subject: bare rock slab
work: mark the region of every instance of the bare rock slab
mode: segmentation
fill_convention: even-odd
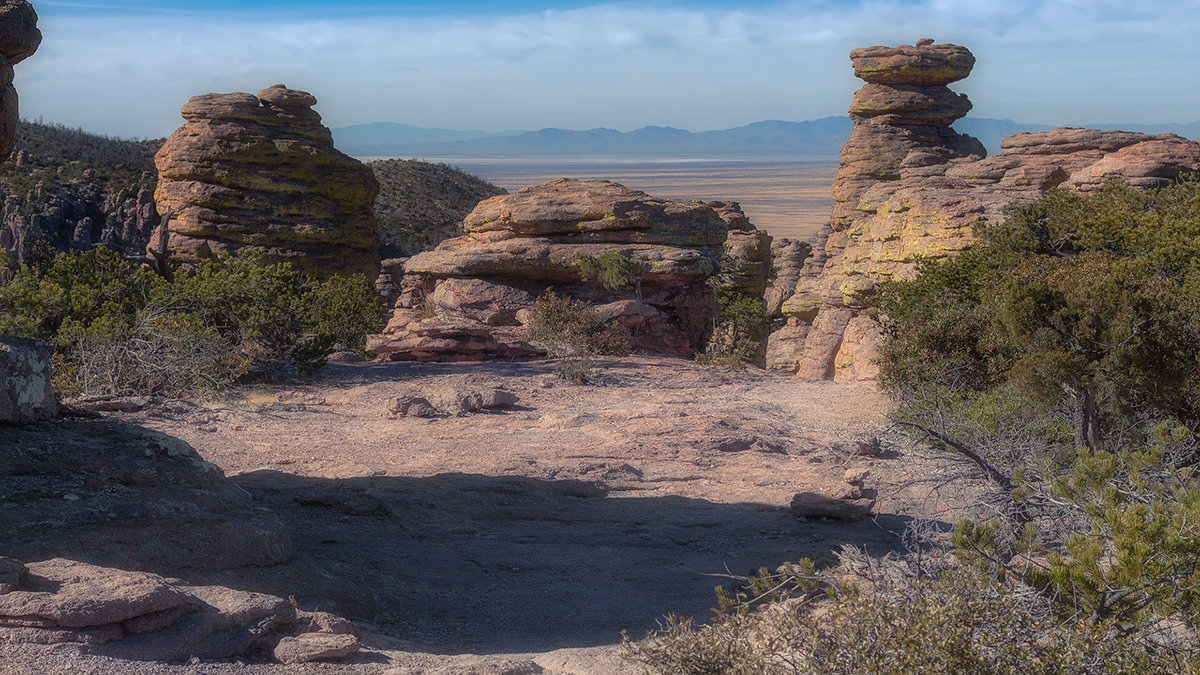
[[[28,574],[20,588],[0,596],[0,623],[23,621],[46,622],[59,628],[80,628],[115,624],[144,615],[171,609],[184,604],[189,598],[157,575],[104,568],[76,561],[58,558],[27,565]]]

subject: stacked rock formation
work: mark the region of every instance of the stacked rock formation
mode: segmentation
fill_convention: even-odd
[[[526,312],[547,289],[594,304],[604,318],[620,322],[631,330],[634,349],[690,356],[703,345],[711,328],[714,305],[707,279],[716,273],[729,226],[711,206],[699,201],[659,199],[603,179],[583,181],[563,178],[481,202],[463,221],[467,236],[451,239],[406,261],[397,307],[383,334],[368,339],[367,351],[391,360],[453,360],[538,354],[541,350],[523,341]],[[639,297],[632,291],[615,291],[581,279],[575,257],[580,254],[600,256],[613,251],[645,266]]]
[[[208,94],[191,98],[181,111],[186,123],[172,134],[155,157],[160,181],[155,195],[160,215],[171,213],[169,243],[171,253],[185,262],[253,248],[263,252],[268,262],[288,261],[300,271],[321,279],[339,273],[362,273],[374,278],[379,266],[376,226],[371,207],[379,188],[370,168],[334,149],[331,133],[311,107],[317,102],[311,94],[274,85],[257,93]]]
[[[1089,191],[1113,176],[1141,188],[1163,187],[1184,171],[1200,169],[1200,144],[1177,136],[1062,128],[1047,132],[1018,134],[1003,140],[1001,154],[989,159],[976,139],[955,133],[948,125],[968,111],[971,103],[945,86],[968,75],[975,60],[966,48],[924,40],[913,46],[873,47],[850,52],[855,74],[868,83],[857,92],[849,111],[855,127],[840,157],[841,165],[831,190],[835,203],[830,218],[782,311],[788,322],[770,336],[768,365],[794,370],[806,378],[851,381],[873,380],[877,374],[876,347],[881,336],[878,322],[866,313],[883,281],[912,274],[916,260],[954,255],[971,244],[973,226],[982,220],[1000,220],[1006,204],[1029,202],[1054,186]]]
[[[37,15],[32,6],[24,0],[0,0],[0,161],[6,160],[11,153],[19,115],[17,91],[13,85],[14,73],[13,66],[32,55],[41,43],[42,36],[37,27]]]

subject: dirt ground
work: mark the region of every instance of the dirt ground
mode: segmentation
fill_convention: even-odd
[[[707,368],[676,358],[634,357],[606,361],[600,385],[567,385],[542,361],[444,364],[331,364],[318,378],[300,383],[242,388],[223,401],[171,401],[120,418],[185,440],[262,506],[280,515],[292,538],[296,554],[284,565],[191,573],[187,580],[294,597],[301,608],[327,610],[355,620],[367,631],[366,649],[351,666],[295,667],[200,663],[187,666],[116,665],[56,648],[62,672],[188,672],[591,673],[636,672],[619,660],[621,631],[640,637],[668,612],[707,619],[722,577],[805,557],[827,564],[841,545],[865,547],[877,555],[901,548],[900,534],[913,517],[931,513],[922,486],[954,469],[912,454],[885,432],[887,400],[871,387],[805,381],[783,374]],[[796,518],[787,508],[795,492],[839,484],[848,466],[871,466],[868,486],[879,489],[878,517],[853,524]],[[424,419],[390,415],[392,399],[417,394],[433,401],[493,387],[508,389],[520,398],[512,409]],[[0,648],[0,674],[44,653]],[[851,455],[858,442],[882,437],[883,453],[874,458]]]

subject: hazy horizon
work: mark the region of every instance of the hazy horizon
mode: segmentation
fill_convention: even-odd
[[[1004,4],[979,0],[863,0],[703,2],[438,2],[215,0],[198,9],[183,0],[34,1],[45,38],[39,53],[16,67],[22,114],[117,137],[161,137],[180,125],[179,107],[191,96],[208,92],[255,91],[278,82],[314,93],[328,127],[393,121],[420,127],[496,131],[545,128],[634,130],[646,126],[670,126],[695,131],[727,129],[762,120],[802,121],[843,114],[857,86],[847,56],[851,48],[912,42],[921,37],[967,45],[979,59],[972,77],[953,86],[972,97],[974,116],[1052,125],[1188,123],[1200,119],[1200,92],[1187,85],[1200,52],[1200,0],[1171,0],[1145,5],[1103,0],[1016,0]]]

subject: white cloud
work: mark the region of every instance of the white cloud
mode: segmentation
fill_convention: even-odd
[[[608,5],[498,17],[358,17],[342,19],[241,19],[213,14],[79,19],[44,12],[42,27],[46,37],[40,53],[17,68],[24,113],[108,133],[145,136],[166,134],[179,123],[177,110],[188,96],[209,91],[254,90],[279,81],[309,89],[322,100],[318,107],[332,126],[388,119],[426,126],[497,129],[508,128],[673,125],[696,129],[724,127],[766,118],[799,119],[842,113],[856,84],[845,53],[857,46],[910,42],[923,35],[968,45],[980,59],[975,76],[958,87],[973,96],[977,115],[1052,122],[1189,120],[1200,117],[1200,94],[1188,86],[1199,50],[1200,4],[1193,0],[1132,3],[1103,0],[860,0],[853,2],[779,2],[733,9]]]

